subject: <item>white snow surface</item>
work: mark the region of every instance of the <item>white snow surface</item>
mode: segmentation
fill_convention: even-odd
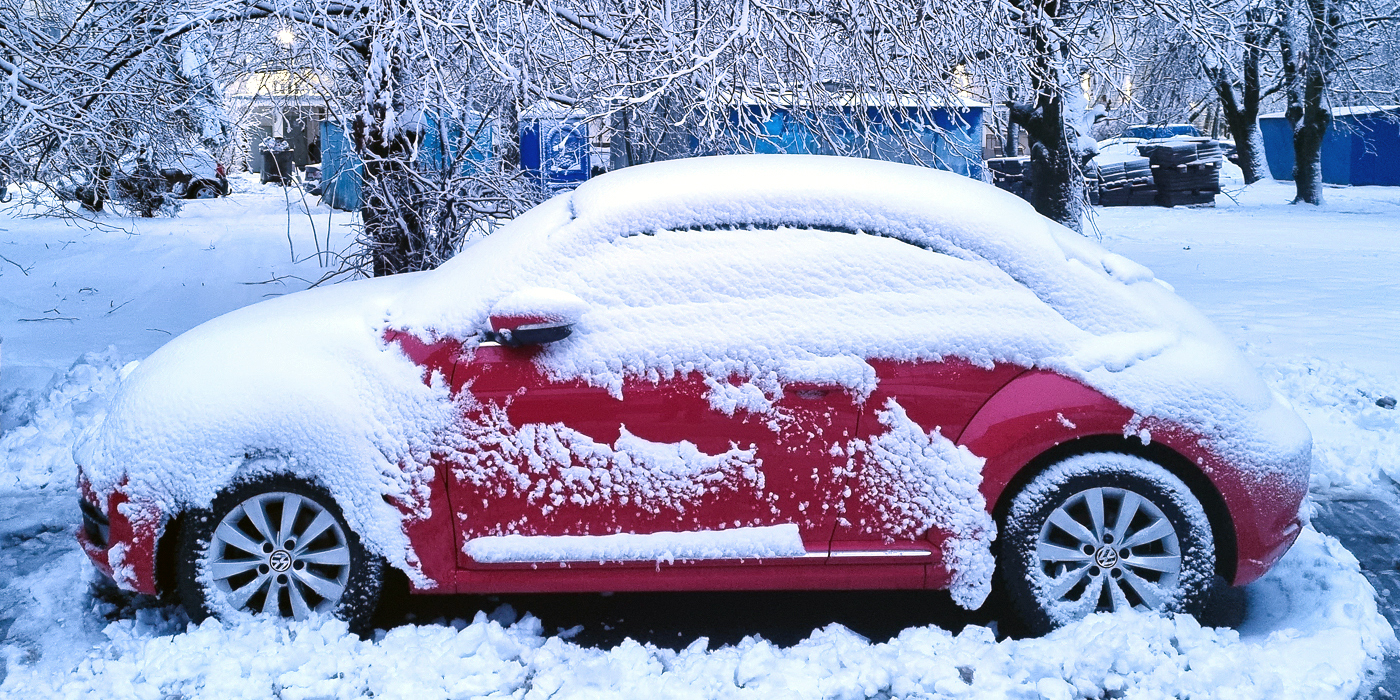
[[[109,396],[128,359],[146,357],[167,335],[277,290],[306,284],[285,275],[317,278],[321,271],[287,262],[286,236],[311,249],[304,212],[287,218],[281,190],[240,185],[234,199],[187,203],[183,219],[103,219],[101,229],[71,229],[50,220],[0,219],[0,253],[25,265],[28,275],[0,260],[0,333],[6,337],[0,383],[0,637],[0,697],[147,698],[349,698],[366,696],[444,698],[498,694],[522,697],[787,697],[952,696],[980,698],[1088,696],[1343,699],[1367,687],[1396,643],[1354,558],[1334,540],[1309,528],[1272,572],[1248,588],[1250,614],[1238,631],[1201,628],[1189,619],[1133,614],[1095,615],[1041,639],[995,642],[987,631],[972,626],[958,636],[933,627],[910,627],[886,643],[872,643],[835,624],[786,649],[755,636],[731,646],[672,651],[630,641],[614,648],[580,646],[506,610],[445,624],[404,625],[363,642],[335,621],[208,623],[188,629],[181,613],[156,607],[108,622],[112,608],[89,595],[90,568],[72,537],[78,518],[70,444]],[[1149,265],[1236,341],[1307,423],[1314,436],[1311,491],[1315,499],[1368,493],[1400,475],[1400,412],[1377,407],[1375,399],[1400,394],[1393,340],[1400,335],[1394,300],[1400,289],[1400,188],[1329,188],[1326,207],[1290,207],[1291,185],[1267,181],[1217,199],[1217,209],[1099,209],[1093,223],[1107,248]],[[17,322],[56,307],[77,321]]]
[[[874,643],[836,624],[817,630],[797,645],[784,649],[756,636],[712,650],[704,637],[679,652],[629,640],[613,648],[587,648],[546,632],[539,620],[504,609],[447,625],[402,626],[363,642],[335,620],[315,619],[300,623],[247,621],[229,626],[213,620],[186,628],[180,615],[154,611],[95,630],[65,629],[44,638],[94,646],[90,653],[15,665],[0,690],[12,697],[99,698],[117,700],[171,697],[292,699],[381,697],[429,700],[467,697],[574,698],[786,698],[957,697],[970,698],[1183,697],[1237,700],[1347,698],[1362,689],[1395,636],[1375,607],[1373,590],[1359,572],[1355,559],[1334,541],[1309,529],[1276,569],[1250,589],[1251,605],[1269,612],[1251,619],[1240,631],[1200,627],[1193,618],[1131,613],[1097,614],[1039,639],[997,641],[989,629],[970,625],[957,635],[935,627],[910,627],[885,643]],[[53,616],[91,617],[82,596],[64,601],[45,591],[40,594]],[[77,567],[76,554],[47,568],[35,581],[68,581]]]
[[[520,562],[573,562],[650,561],[673,563],[678,560],[757,559],[800,557],[807,553],[796,524],[784,524],[775,526],[741,527],[721,531],[661,532],[645,534],[620,533],[611,535],[533,536],[510,535],[478,537],[467,541],[462,549],[475,560],[484,563]]]

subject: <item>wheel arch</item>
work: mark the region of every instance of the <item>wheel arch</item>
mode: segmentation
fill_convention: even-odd
[[[1200,502],[1208,518],[1212,530],[1216,552],[1216,571],[1224,580],[1233,583],[1238,565],[1238,545],[1235,524],[1223,496],[1205,473],[1191,460],[1165,444],[1158,442],[1144,443],[1136,437],[1109,434],[1085,436],[1058,444],[1040,453],[1017,471],[1002,490],[992,509],[993,518],[1001,527],[1016,495],[1038,475],[1051,466],[1068,458],[1084,454],[1103,452],[1128,454],[1152,461],[1182,480]]]

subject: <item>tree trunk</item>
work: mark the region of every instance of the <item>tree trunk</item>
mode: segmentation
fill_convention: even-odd
[[[392,52],[375,39],[372,44],[365,84],[364,104],[354,123],[355,146],[364,164],[361,211],[365,235],[372,259],[373,275],[377,277],[426,269],[424,223],[418,215],[415,204],[417,185],[411,169],[413,153],[411,134],[399,122],[404,108],[395,91],[399,83],[399,67]]]
[[[1011,105],[1012,119],[1026,131],[1030,144],[1030,178],[1033,183],[1032,204],[1039,214],[1082,233],[1083,163],[1077,162],[1062,117],[1063,102],[1058,96],[1052,97],[1041,94],[1037,106]]]
[[[1328,81],[1335,64],[1338,33],[1341,17],[1334,0],[1307,0],[1308,54],[1300,59],[1295,53],[1291,34],[1286,29],[1280,32],[1280,45],[1287,99],[1286,116],[1292,128],[1295,164],[1293,173],[1296,191],[1294,202],[1321,205],[1323,201],[1321,162],[1321,146],[1332,119],[1327,101]],[[1281,17],[1287,5],[1282,0],[1279,4]]]
[[[1322,106],[1320,97],[1311,97],[1312,93],[1322,94],[1322,87],[1314,87],[1319,81],[1309,79],[1302,105],[1288,107],[1288,118],[1293,127],[1293,143],[1295,163],[1293,173],[1296,189],[1295,203],[1319,205],[1323,203],[1322,187],[1321,150],[1323,139],[1331,121],[1331,114]]]
[[[504,138],[500,139],[502,166],[509,172],[519,171],[521,162],[520,139],[519,102],[518,96],[513,91],[506,99],[502,107],[500,123]]]
[[[1078,154],[1064,118],[1065,98],[1057,53],[1063,50],[1062,41],[1052,41],[1045,22],[1030,22],[1025,30],[1032,44],[1037,60],[1030,73],[1033,100],[1031,104],[1008,103],[1011,121],[1025,129],[1030,145],[1031,178],[1033,182],[1032,204],[1040,214],[1078,232],[1082,232],[1082,213],[1084,198],[1083,167],[1091,155]],[[1064,8],[1060,0],[1022,0],[1015,5],[1029,16],[1044,15],[1045,21],[1053,22],[1059,18]]]
[[[1019,128],[1014,119],[1008,117],[1008,121],[1006,126],[1005,141],[1003,148],[1003,157],[1015,157],[1019,156]],[[1016,98],[1014,88],[1008,91],[1008,104],[1014,103]]]
[[[1242,68],[1242,77],[1237,86],[1226,66],[1220,63],[1205,68],[1219,99],[1230,134],[1235,141],[1240,166],[1246,184],[1252,184],[1264,177],[1262,138],[1257,122],[1260,99],[1260,59],[1269,33],[1264,22],[1265,14],[1264,7],[1248,9],[1242,38],[1245,45]],[[1237,97],[1236,87],[1240,90]]]

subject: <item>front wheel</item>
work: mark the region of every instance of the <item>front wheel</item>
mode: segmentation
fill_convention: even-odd
[[[1007,515],[999,561],[1002,580],[1016,611],[1033,633],[1042,634],[1096,612],[1132,609],[1199,614],[1207,602],[1215,576],[1215,549],[1210,523],[1201,505],[1184,483],[1158,464],[1136,456],[1112,453],[1095,453],[1071,457],[1048,468],[1031,481],[1014,499]]]
[[[186,191],[185,196],[186,199],[212,199],[217,198],[220,194],[219,186],[211,182],[202,180],[198,180],[191,183]]]
[[[314,614],[331,614],[346,620],[356,631],[366,628],[377,604],[383,576],[382,560],[368,552],[348,526],[336,502],[323,489],[289,477],[279,476],[237,484],[219,495],[208,510],[193,514],[183,534],[177,566],[181,599],[193,619],[200,620],[210,615],[225,619],[245,614],[304,619]]]

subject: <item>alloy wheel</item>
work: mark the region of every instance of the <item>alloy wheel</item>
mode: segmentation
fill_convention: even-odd
[[[1114,611],[1132,608],[1162,610],[1179,598],[1182,558],[1180,542],[1176,529],[1160,508],[1131,490],[1100,486],[1076,493],[1052,511],[1041,529],[1034,547],[1040,578],[1036,583],[1046,603],[1052,606],[1068,606],[1083,614],[1096,611]]]
[[[236,610],[304,619],[312,613],[331,611],[345,594],[351,571],[351,551],[344,531],[334,515],[314,500],[295,493],[269,492],[248,498],[228,512],[216,526],[210,538],[205,570],[214,590],[226,604]]]

